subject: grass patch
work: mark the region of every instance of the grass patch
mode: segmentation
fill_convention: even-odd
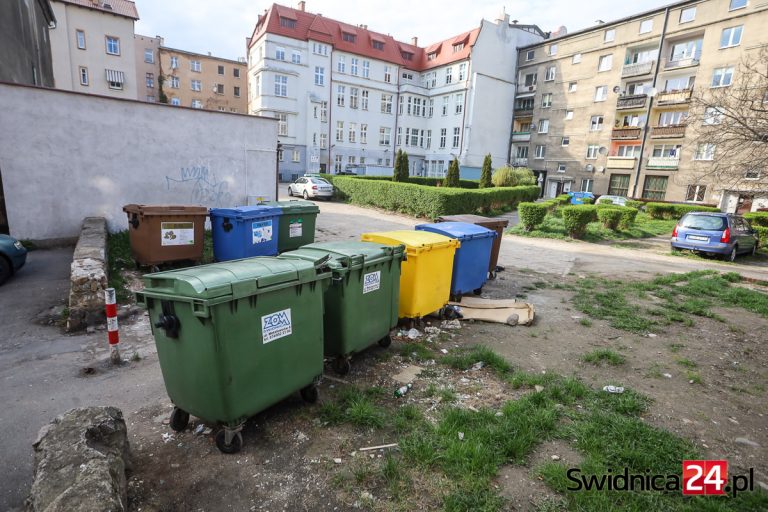
[[[693,371],[687,371],[686,374],[687,380],[688,378],[689,383],[694,384],[703,384],[703,381],[701,376],[699,372]]]
[[[579,322],[582,326],[589,327],[591,327],[593,324],[591,320],[587,318],[581,318]]]
[[[319,414],[322,421],[329,425],[337,425],[343,423],[349,423],[360,427],[375,428],[385,427],[387,415],[383,408],[375,404],[373,397],[380,396],[382,392],[381,388],[371,388],[363,390],[353,386],[342,388],[335,402],[325,402],[321,405]]]
[[[435,359],[435,354],[427,347],[423,344],[419,343],[404,343],[400,348],[399,352],[402,357],[417,361],[426,361]]]
[[[108,233],[107,240],[108,274],[108,286],[115,289],[118,303],[132,302],[133,298],[132,293],[126,287],[126,283],[122,271],[134,267],[134,261],[131,251],[128,231],[124,230],[116,233]]]
[[[467,349],[461,348],[441,358],[441,363],[458,370],[468,370],[475,364],[479,362],[483,362],[485,366],[491,368],[498,374],[502,375],[511,371],[511,365],[503,358],[487,347],[479,345]]]
[[[617,241],[655,237],[665,234],[671,234],[677,220],[662,220],[652,219],[645,213],[639,211],[634,225],[627,229],[613,231],[604,227],[601,222],[593,222],[589,224],[583,240],[589,242]],[[548,214],[545,218],[543,223],[530,232],[526,232],[521,224],[510,228],[507,232],[515,235],[531,237],[570,240],[562,218]]]
[[[685,368],[689,369],[693,369],[698,367],[697,363],[689,359],[684,358],[676,360],[677,364]]]
[[[623,364],[626,362],[626,358],[622,355],[610,349],[597,349],[582,356],[582,361],[596,365],[600,365],[605,362],[606,363],[613,366],[618,366]]]
[[[681,351],[685,346],[684,344],[678,343],[673,343],[669,345],[669,351],[673,353],[677,353]]]

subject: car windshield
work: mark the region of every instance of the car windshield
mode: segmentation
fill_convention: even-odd
[[[720,216],[704,215],[686,215],[681,222],[681,227],[692,229],[701,230],[722,231],[727,227],[726,218]]]
[[[324,179],[320,178],[312,178],[309,180],[313,183],[318,184],[322,184],[329,185],[330,183]]]

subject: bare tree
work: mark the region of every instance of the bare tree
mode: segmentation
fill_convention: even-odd
[[[688,124],[693,133],[693,150],[695,156],[693,170],[695,183],[711,183],[719,188],[746,191],[768,191],[768,48],[764,47],[758,52],[744,57],[732,76],[732,85],[725,87],[714,87],[704,86],[693,94]],[[728,80],[727,69],[713,79]]]

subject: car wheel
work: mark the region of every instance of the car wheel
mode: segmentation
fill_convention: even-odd
[[[288,189],[288,193],[289,197],[293,197],[293,191],[291,186],[289,186]]]
[[[737,248],[735,245],[731,250],[729,254],[725,256],[726,261],[733,262],[736,260],[737,252]]]
[[[306,201],[307,200],[309,196],[308,195],[307,191],[305,189],[303,192],[303,197]]]
[[[0,285],[4,284],[8,279],[11,275],[11,267],[9,262],[2,256],[0,256]]]
[[[753,247],[750,254],[752,255],[750,256],[756,256],[757,254],[757,244],[756,242],[753,246]]]

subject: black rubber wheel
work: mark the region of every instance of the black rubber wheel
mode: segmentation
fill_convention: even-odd
[[[0,256],[0,285],[4,284],[10,277],[12,273],[10,263],[2,256]]]
[[[488,275],[488,280],[492,280],[496,279],[496,275],[495,272],[491,271],[490,271]]]
[[[379,346],[383,348],[386,348],[390,346],[392,342],[392,338],[388,333],[385,337],[381,338],[378,342]]]
[[[288,195],[289,197],[293,197],[293,194],[292,189],[289,185],[288,190]]]
[[[474,290],[473,289],[473,294],[477,296],[481,295],[483,287],[481,285],[481,287]]]
[[[230,445],[225,444],[225,430],[223,429],[218,431],[215,437],[215,442],[217,447],[222,453],[229,454],[233,454],[238,452],[242,449],[243,441],[241,432],[236,433]]]
[[[172,429],[177,432],[181,432],[185,430],[189,422],[190,417],[188,412],[182,410],[177,407],[174,407],[172,412],[170,418],[169,424]]]
[[[750,255],[752,256],[756,256],[757,254],[757,241],[754,246],[753,244],[753,249],[751,251]]]
[[[734,246],[730,253],[724,256],[725,261],[733,262],[736,260],[737,252],[737,248],[738,247]]]
[[[307,200],[309,196],[308,195],[306,190],[304,190],[302,195],[303,197],[303,199]]]
[[[319,397],[319,393],[316,384],[311,385],[304,388],[300,391],[301,396],[304,401],[311,404],[316,403]]]
[[[341,356],[334,359],[332,363],[332,367],[335,372],[340,375],[345,375],[349,373],[351,369],[351,363],[348,358]]]
[[[677,247],[673,246],[671,246],[671,252],[676,253],[682,252],[681,251],[681,249]]]

